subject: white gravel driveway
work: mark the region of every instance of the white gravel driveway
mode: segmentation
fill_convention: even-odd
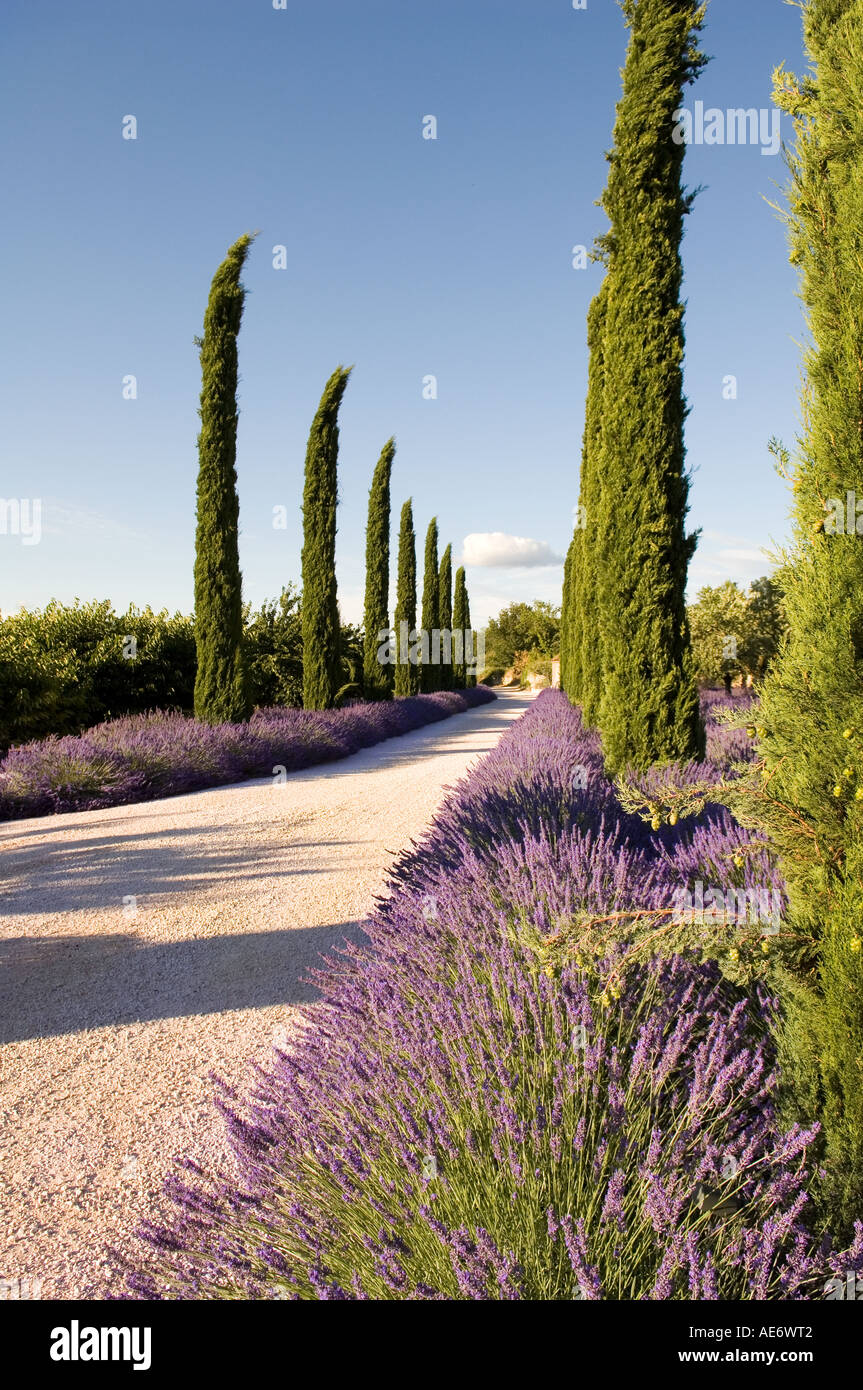
[[[106,1290],[105,1244],[126,1242],[176,1153],[189,1153],[205,1163],[224,1156],[220,1122],[211,1104],[211,1068],[234,1081],[289,1027],[295,1006],[316,996],[304,978],[319,956],[359,929],[382,887],[387,866],[427,825],[444,793],[529,705],[531,696],[504,692],[496,702],[369,749],[338,763],[292,774],[282,786],[259,780],[156,802],[0,824],[0,1280],[42,1280],[42,1298],[103,1297]]]

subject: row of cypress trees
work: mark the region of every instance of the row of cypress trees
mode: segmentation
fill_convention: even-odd
[[[213,278],[199,347],[202,372],[195,572],[195,624],[197,655],[195,715],[209,723],[244,721],[250,714],[250,700],[243,662],[242,584],[238,543],[239,510],[236,467],[238,343],[245,293],[240,278],[254,236],[246,233],[231,248]],[[328,380],[311,427],[306,451],[303,501],[302,594],[303,702],[306,709],[328,709],[335,704],[341,684],[340,625],[335,568],[336,512],[338,497],[339,410],[352,369],[339,366]],[[368,510],[364,623],[363,694],[370,700],[466,685],[465,666],[400,661],[397,665],[381,664],[379,633],[389,630],[390,497],[396,444],[391,437],[384,446],[372,478]],[[451,546],[438,563],[437,518],[430,523],[426,543],[421,623],[427,632],[453,626]],[[416,627],[416,561],[411,502],[403,507],[399,540],[396,627],[405,620],[411,633]],[[469,629],[469,610],[463,568],[456,575],[455,608]]]
[[[404,624],[409,635],[416,629],[418,596],[417,581],[416,540],[413,520],[412,499],[407,499],[402,508],[399,532],[395,622],[396,642],[399,647],[399,662],[394,668],[394,691],[400,696],[450,689],[462,689],[476,684],[476,675],[468,672],[466,659],[439,662],[405,661],[401,647]],[[453,581],[451,544],[447,545],[438,562],[438,518],[432,518],[426,534],[421,615],[422,629],[429,635],[435,631],[458,631],[464,634],[470,632],[471,622],[464,568],[458,567]]]
[[[670,759],[703,756],[704,741],[685,605],[687,570],[698,537],[685,533],[688,493],[683,430],[686,413],[682,375],[684,341],[680,246],[684,219],[693,201],[681,184],[684,147],[673,140],[673,113],[680,107],[684,86],[694,81],[706,61],[696,45],[705,9],[694,0],[624,0],[623,9],[630,34],[607,185],[601,203],[611,225],[592,253],[605,267],[605,278],[588,315],[589,374],[578,515],[567,557],[562,611],[561,682],[571,699],[582,705],[586,721],[600,728],[608,771],[616,774],[627,764],[641,768]]]

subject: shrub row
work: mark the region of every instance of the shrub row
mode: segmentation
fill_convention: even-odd
[[[130,607],[125,613],[116,613],[109,601],[67,604],[52,601],[43,609],[0,616],[0,754],[13,744],[51,735],[75,734],[106,719],[170,709],[189,714],[193,710],[196,663],[194,620],[190,616]],[[253,706],[302,706],[302,643],[299,593],[289,585],[278,600],[266,600],[258,610],[245,609],[243,647],[250,700]],[[353,680],[363,658],[356,628],[342,628],[343,681]]]
[[[55,737],[13,748],[0,763],[0,820],[90,809],[169,796],[257,776],[271,775],[280,768],[288,772],[348,756],[361,749],[495,699],[491,690],[481,686],[460,692],[444,692],[323,712],[276,708],[257,710],[248,724],[207,725],[180,714],[155,713],[105,722],[77,736]]]

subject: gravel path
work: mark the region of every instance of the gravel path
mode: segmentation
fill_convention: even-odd
[[[444,793],[526,708],[532,697],[504,691],[496,702],[369,749],[336,764],[293,774],[279,787],[264,779],[156,802],[0,824],[0,1279],[42,1280],[42,1298],[99,1298],[109,1289],[105,1244],[126,1242],[176,1153],[190,1153],[202,1162],[226,1161],[220,1122],[211,1105],[210,1069],[234,1081],[290,1026],[295,1006],[316,996],[304,979],[321,954],[360,930],[391,862],[428,823]]]

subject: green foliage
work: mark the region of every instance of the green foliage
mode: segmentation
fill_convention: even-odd
[[[339,642],[340,665],[339,676],[341,685],[349,684],[358,686],[362,694],[363,687],[363,674],[365,654],[365,642],[363,628],[353,624],[343,624],[340,629]]]
[[[403,504],[401,513],[398,554],[397,599],[395,614],[395,628],[399,659],[395,669],[394,691],[396,696],[409,696],[417,693],[419,686],[419,669],[416,664],[401,661],[401,625],[406,622],[408,638],[416,629],[417,606],[415,534],[414,530],[411,499]]]
[[[824,520],[852,492],[863,497],[863,264],[860,252],[863,197],[863,0],[809,0],[802,13],[811,73],[800,80],[780,68],[774,76],[775,102],[795,119],[796,144],[789,157],[788,223],[792,262],[798,266],[811,340],[804,357],[803,432],[794,461],[774,440],[771,446],[793,485],[794,540],[779,576],[790,633],[764,684],[759,724],[762,767],[760,784],[749,787],[749,819],[766,831],[779,853],[790,899],[790,919],[809,967],[800,977],[803,991],[789,1015],[787,1045],[791,1067],[809,1076],[816,1058],[819,1084],[798,1101],[802,1114],[813,1113],[825,1123],[826,1213],[847,1226],[863,1209],[863,959],[860,905],[863,888],[863,540],[853,527],[831,534]]]
[[[523,681],[532,676],[544,676],[551,684],[552,672],[552,663],[550,658],[544,656],[537,652],[527,653],[520,675]]]
[[[452,546],[448,544],[443,553],[440,564],[438,578],[438,618],[441,631],[453,631],[452,559]],[[454,689],[454,664],[441,663],[438,674],[438,688],[443,690]]]
[[[773,579],[766,577],[753,582],[747,593],[731,580],[714,587],[707,586],[699,590],[696,602],[687,608],[697,680],[713,685],[725,677],[750,676],[760,679],[777,653],[786,628],[778,584]]]
[[[337,691],[334,703],[334,707],[339,708],[357,702],[362,702],[364,698],[363,688],[357,683],[348,682]]]
[[[239,505],[236,484],[237,386],[238,364],[237,343],[245,294],[239,278],[253,239],[248,233],[234,244],[213,278],[204,323],[203,338],[199,341],[202,376],[197,495],[196,559],[194,572],[197,655],[195,710],[197,718],[210,723],[246,720],[250,707],[242,654],[243,620],[238,545]]]
[[[465,633],[472,631],[469,597],[466,585],[463,580],[463,620],[460,625],[462,629]],[[472,688],[477,686],[477,675],[475,670],[468,672],[466,668],[465,681],[466,688]],[[469,639],[465,637],[465,643],[469,640],[473,646],[473,637]]]
[[[559,638],[561,682],[561,688],[568,694],[572,684],[570,662],[570,638],[572,626],[573,593],[572,574],[577,542],[574,532],[565,557]]]
[[[536,600],[533,604],[514,602],[500,612],[497,618],[489,621],[485,633],[486,658],[489,666],[507,669],[514,665],[518,653],[534,652],[550,658],[558,653],[560,638],[561,610],[545,600]]]
[[[336,587],[335,554],[338,452],[338,412],[351,370],[339,366],[328,380],[310,431],[306,455],[303,506],[304,539],[302,552],[303,682],[303,702],[306,709],[326,709],[332,707],[341,684],[341,665],[339,649],[340,626]]]
[[[751,624],[746,651],[746,661],[753,676],[760,678],[765,674],[778,653],[786,635],[788,626],[782,596],[782,591],[778,578],[766,576],[756,580],[750,585],[748,600]]]
[[[302,653],[302,624],[299,590],[293,585],[287,585],[278,600],[266,600],[256,614],[247,610],[244,644],[250,694],[253,704],[258,707],[278,706],[289,707],[302,707],[303,697]]]
[[[0,752],[12,745],[53,734],[72,734],[112,716],[141,713],[154,709],[192,711],[195,670],[194,628],[192,618],[132,607],[118,616],[109,601],[82,604],[77,600],[71,607],[52,600],[44,609],[7,615],[0,622]]]
[[[604,344],[608,296],[607,276],[588,311],[587,330],[589,365],[578,511],[569,554],[566,684],[561,684],[571,700],[581,704],[583,721],[591,726],[597,721],[602,684],[601,639],[597,615],[598,595],[597,559],[599,551],[599,518],[601,487],[600,463],[602,444],[602,421],[604,406]]]
[[[386,699],[392,694],[394,669],[391,665],[383,665],[378,661],[379,633],[389,629],[390,497],[391,472],[396,449],[395,440],[391,438],[385,445],[375,469],[369,496],[368,517],[366,536],[366,581],[364,619],[365,641],[363,669],[363,683],[366,699]]]
[[[684,344],[680,246],[684,219],[693,199],[681,187],[684,146],[672,140],[673,114],[681,105],[684,85],[694,80],[704,63],[696,42],[704,11],[692,0],[629,0],[624,9],[631,32],[603,206],[612,224],[604,245],[609,261],[603,352],[602,439],[595,466],[602,485],[596,517],[597,611],[593,630],[601,634],[602,691],[598,718],[608,770],[615,773],[628,763],[644,769],[657,762],[703,756],[704,743],[685,607],[686,570],[697,540],[685,532],[688,496],[683,429],[686,412],[682,374]]]
[[[439,609],[438,527],[436,518],[432,518],[426,534],[422,604],[422,629],[427,635],[430,644],[433,630],[440,628]],[[421,690],[425,693],[430,693],[439,688],[441,667],[430,662],[421,664],[420,677]]]
[[[196,652],[193,618],[133,607],[116,615],[109,600],[69,606],[53,601],[43,610],[23,611],[0,618],[0,754],[13,744],[48,736],[78,733],[108,719],[157,711],[193,712]],[[290,583],[277,600],[265,600],[256,612],[244,605],[244,657],[249,695],[255,707],[302,707],[302,626],[299,589]],[[363,645],[361,628],[349,624],[342,627],[340,685],[357,682],[362,669]]]
[[[464,568],[460,566],[455,572],[452,626],[454,631],[466,632],[470,626],[469,608]],[[455,690],[466,688],[467,678],[466,661],[454,663],[453,672],[453,682]]]

